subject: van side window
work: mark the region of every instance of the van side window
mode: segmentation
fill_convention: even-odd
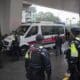
[[[24,34],[28,29],[30,26],[28,25],[21,25],[23,26],[19,26],[16,30],[15,32],[19,35],[24,35]]]
[[[49,35],[53,34],[53,30],[52,32],[53,28],[53,26],[42,26],[41,28],[42,30],[42,34],[45,35]]]
[[[42,34],[45,35],[49,35],[58,34],[56,33],[60,32],[60,34],[64,34],[64,28],[61,26],[42,26],[41,28],[42,30]]]
[[[37,26],[33,26],[30,30],[26,36],[27,37],[34,35],[36,35],[38,32],[38,27]]]

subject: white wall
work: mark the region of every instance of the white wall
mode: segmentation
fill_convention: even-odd
[[[23,2],[22,4],[23,0],[11,0],[10,11],[10,26],[9,24],[10,28],[10,31],[14,30],[21,24],[22,14],[22,10],[23,6],[22,8]]]
[[[25,7],[26,5],[26,8],[31,4],[23,3],[25,1],[21,0],[0,0],[0,24],[2,35],[7,34],[14,30],[18,27],[20,26],[22,18],[22,14],[23,4],[26,4]]]
[[[1,31],[3,35],[6,34],[10,33],[11,31],[16,29],[21,23],[22,7],[22,1],[24,0],[0,0],[0,23]]]
[[[0,25],[2,34],[10,33],[9,32],[9,16],[10,4],[10,0],[0,0]]]

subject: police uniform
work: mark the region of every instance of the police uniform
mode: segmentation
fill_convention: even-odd
[[[79,52],[80,48],[80,44],[77,37],[71,41],[70,44],[69,48],[67,52],[68,58],[67,56],[69,68],[71,76],[70,75],[70,80],[79,80],[78,71],[79,73],[79,54],[80,56]]]
[[[47,78],[49,80],[50,80],[51,72],[51,65],[48,52],[44,47],[43,49],[43,46],[37,44],[32,46],[31,46],[29,50],[26,52],[25,59],[25,63],[26,73],[26,77],[30,80],[45,80],[45,73],[44,73],[46,70]]]
[[[1,56],[3,44],[2,41],[1,37],[0,39],[0,68],[4,67],[3,66],[2,61],[2,56]]]
[[[58,33],[58,36],[56,38],[56,55],[59,55],[60,54],[61,56],[62,52],[61,48],[62,44],[62,39]]]
[[[21,53],[20,50],[19,46],[19,42],[16,35],[15,34],[14,39],[12,42],[12,46],[11,44],[10,50],[12,54],[12,60],[19,60],[19,54]]]

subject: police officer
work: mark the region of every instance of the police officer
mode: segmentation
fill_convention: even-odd
[[[79,66],[80,68],[79,63],[80,49],[80,42],[79,37],[76,36],[79,34],[78,31],[75,31],[75,34],[72,33],[74,33],[73,30],[71,34],[72,36],[69,42],[69,47],[66,54],[67,56],[68,66],[69,64],[68,68],[69,66],[70,73],[71,77],[70,75],[70,80],[79,80],[80,79],[79,74]]]
[[[62,38],[60,37],[60,33],[58,32],[56,39],[56,55],[60,55],[59,54],[61,55],[62,53],[61,49],[62,43]]]
[[[26,73],[26,77],[30,80],[45,80],[45,74],[47,74],[47,80],[50,80],[51,76],[51,65],[48,52],[42,45],[43,36],[39,34],[36,36],[36,41],[38,42],[34,45],[31,45],[25,56],[25,63]]]
[[[2,49],[3,45],[2,38],[0,35],[0,68],[4,67],[3,66],[2,61]]]
[[[12,46],[11,44],[10,50],[12,54],[12,60],[14,61],[15,60],[19,60],[19,55],[21,52],[20,51],[18,38],[16,37],[18,37],[15,32],[14,36],[14,40],[12,42]]]

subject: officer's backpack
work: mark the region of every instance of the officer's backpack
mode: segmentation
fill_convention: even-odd
[[[35,66],[36,65],[37,66],[41,66],[42,64],[42,53],[41,55],[42,52],[42,48],[37,47],[36,49],[36,47],[32,47],[26,52],[25,59],[28,59],[30,63],[30,66]]]

